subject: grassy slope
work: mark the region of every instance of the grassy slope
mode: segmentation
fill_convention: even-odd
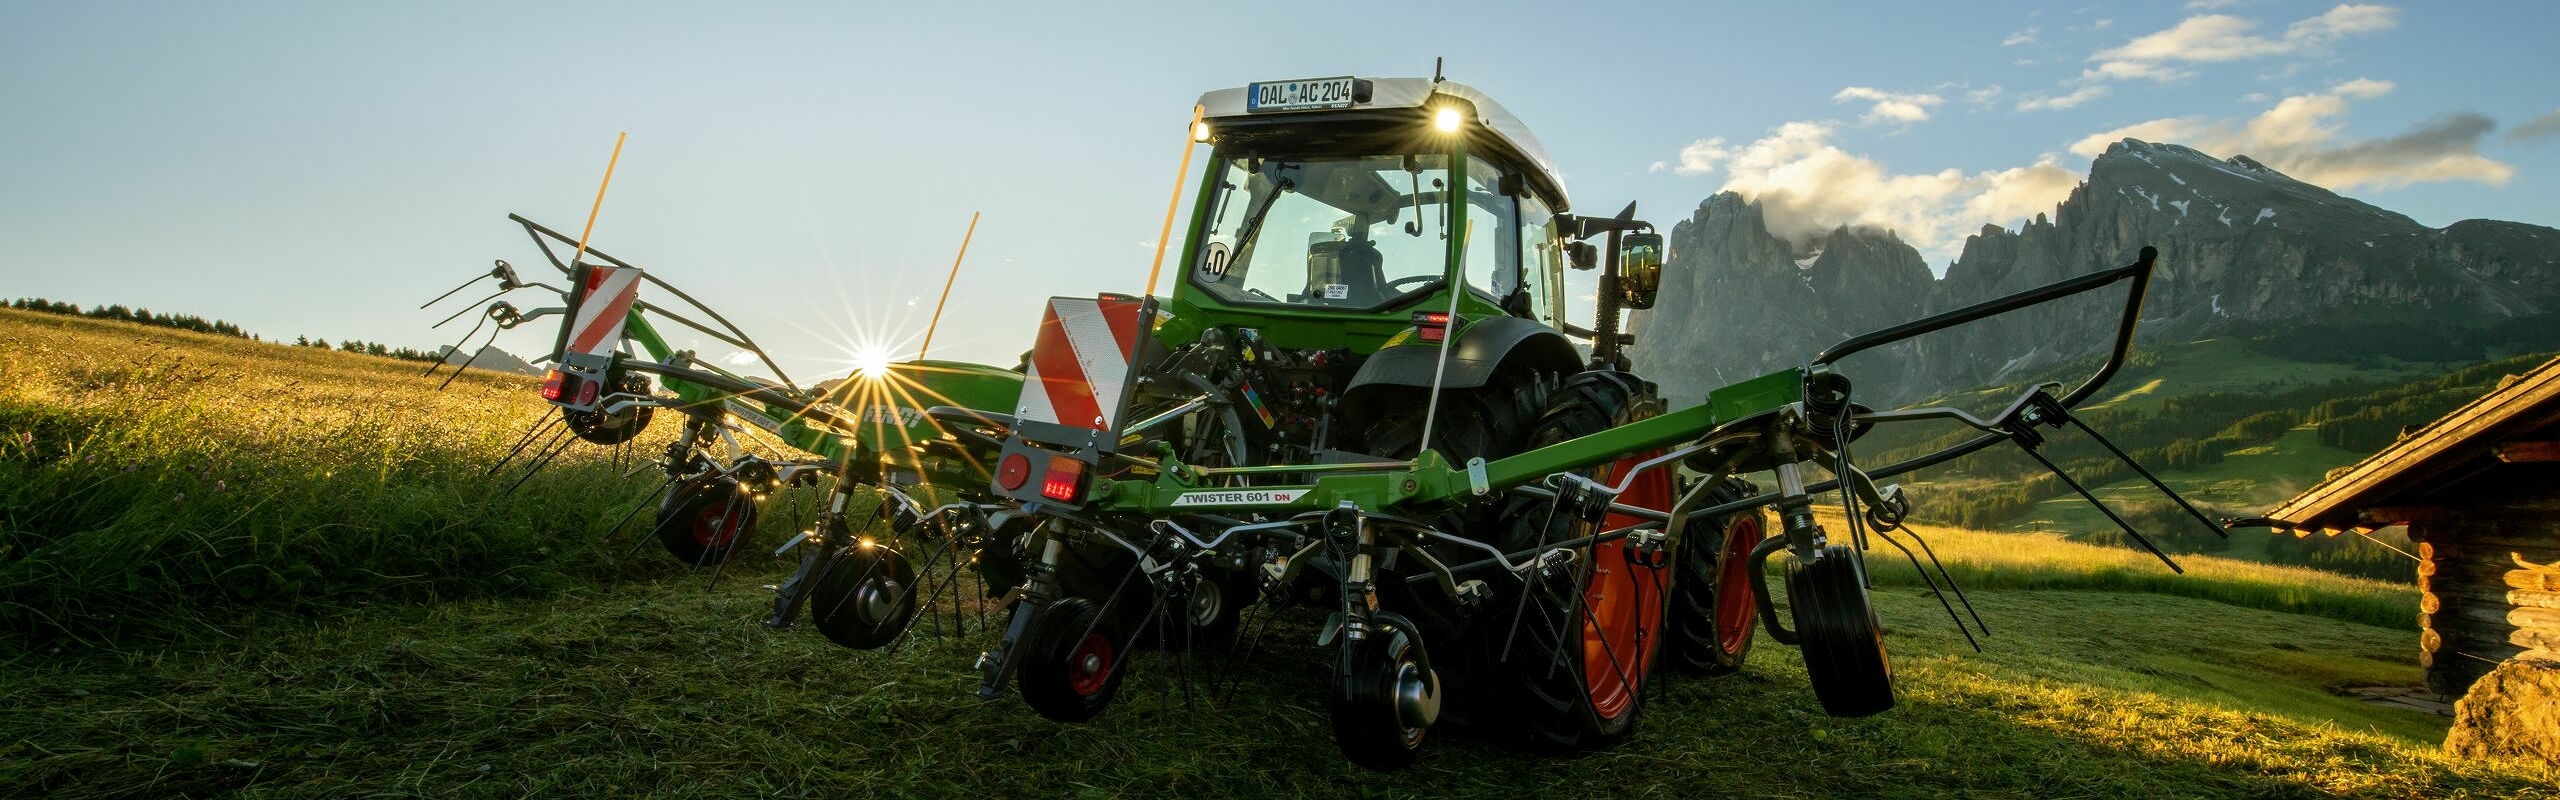
[[[1767,641],[1741,676],[1667,681],[1638,741],[1576,760],[1526,756],[1454,730],[1413,771],[1383,776],[1354,772],[1331,749],[1309,613],[1292,612],[1232,696],[1181,707],[1155,662],[1141,662],[1125,703],[1091,726],[1051,725],[1011,700],[984,705],[964,697],[982,637],[924,639],[897,653],[847,653],[807,631],[771,632],[755,626],[781,562],[756,558],[715,593],[656,562],[596,563],[587,543],[615,512],[610,464],[583,463],[527,484],[537,500],[498,500],[476,465],[505,446],[530,406],[512,384],[434,395],[384,362],[109,324],[0,314],[1,411],[39,422],[35,444],[0,453],[0,465],[41,480],[95,479],[81,548],[46,530],[50,568],[76,575],[190,567],[114,548],[117,536],[151,537],[204,563],[257,571],[276,558],[409,558],[403,548],[430,549],[425,568],[482,572],[470,581],[331,582],[297,595],[214,596],[228,605],[100,645],[67,638],[0,640],[0,796],[894,795],[1499,796],[1562,792],[1678,796],[2513,796],[2550,793],[2550,772],[2449,761],[2432,748],[2442,722],[2336,698],[2334,687],[2415,681],[2408,633],[2350,621],[2407,620],[2405,591],[2318,573],[2196,558],[2181,579],[2137,555],[2037,537],[1929,531],[1997,635],[1972,655],[1907,569],[1884,561],[1875,569],[1904,697],[1896,711],[1860,721],[1821,717],[1792,650]],[[284,505],[290,513],[267,550],[226,551],[184,529]],[[0,599],[167,612],[112,584],[14,585]],[[544,592],[510,588],[489,573],[548,573]],[[208,474],[245,476],[203,503]],[[202,626],[241,613],[264,624]],[[0,559],[11,570],[33,560],[21,549]],[[137,471],[79,466],[102,458]]]

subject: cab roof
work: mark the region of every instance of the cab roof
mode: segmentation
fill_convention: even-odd
[[[1370,99],[1352,107],[1349,111],[1372,109],[1422,109],[1440,94],[1470,103],[1485,130],[1502,145],[1524,157],[1545,194],[1551,195],[1553,211],[1564,212],[1570,205],[1560,176],[1549,156],[1527,126],[1484,92],[1462,83],[1418,78],[1359,78],[1372,84]],[[1204,120],[1213,121],[1224,118],[1246,118],[1267,119],[1301,113],[1296,111],[1254,112],[1247,111],[1247,86],[1208,91],[1199,100]]]

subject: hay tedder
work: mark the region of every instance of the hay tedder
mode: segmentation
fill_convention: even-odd
[[[763,497],[784,483],[830,481],[829,499],[800,537],[801,567],[778,591],[771,625],[791,625],[802,609],[834,641],[862,649],[894,642],[952,574],[973,573],[1007,615],[978,664],[983,699],[1012,688],[1041,716],[1088,720],[1110,706],[1136,649],[1253,651],[1244,608],[1306,609],[1331,670],[1326,702],[1343,755],[1374,769],[1408,764],[1440,720],[1499,720],[1541,745],[1567,750],[1606,746],[1631,734],[1659,667],[1711,676],[1739,668],[1759,631],[1800,650],[1820,705],[1834,716],[1874,715],[1894,704],[1894,685],[1866,576],[1865,550],[1877,538],[1912,553],[1895,534],[1911,504],[1883,480],[2010,441],[2031,452],[2124,362],[2155,254],[2147,246],[2133,263],[1854,337],[1791,368],[1686,398],[1665,398],[1630,370],[1622,312],[1652,307],[1664,262],[1663,238],[1628,209],[1609,217],[1572,214],[1559,175],[1527,128],[1481,92],[1445,80],[1336,78],[1259,83],[1204,95],[1185,144],[1212,148],[1180,241],[1171,293],[1050,298],[1020,369],[925,361],[883,365],[821,392],[735,374],[666,344],[654,321],[677,323],[761,357],[751,339],[654,276],[519,217],[569,287],[525,283],[501,262],[500,287],[556,291],[564,305],[526,313],[500,302],[487,313],[504,328],[556,313],[562,329],[542,391],[563,431],[530,448],[537,464],[569,439],[627,442],[657,409],[681,413],[685,427],[659,463],[668,480],[655,531],[672,554],[709,569],[726,561]],[[1841,359],[2023,307],[2122,285],[2124,311],[2106,361],[2076,385],[2038,384],[1989,417],[1945,406],[1877,412],[1855,402]],[[1967,424],[1980,434],[1936,453],[1874,468],[1852,464],[1850,445],[1875,425],[1920,420]],[[1566,323],[1566,270],[1600,271],[1593,328]],[[744,453],[730,433],[743,421],[808,455],[771,460]],[[1846,513],[1843,533],[1816,524],[1814,499],[1835,491]],[[705,326],[639,297],[644,282],[713,321]],[[1783,561],[1782,584],[1765,578],[1771,558]]]

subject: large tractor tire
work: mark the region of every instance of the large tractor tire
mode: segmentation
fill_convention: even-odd
[[[1633,549],[1618,541],[1582,548],[1573,568],[1532,578],[1507,635],[1514,645],[1494,687],[1535,746],[1565,751],[1605,748],[1633,734],[1643,703],[1643,690],[1656,662],[1665,628],[1665,594],[1674,579],[1671,567],[1657,555]],[[1654,406],[1631,377],[1605,372],[1586,372],[1569,379],[1552,396],[1527,441],[1532,449],[1599,432],[1646,415]],[[1597,532],[1544,499],[1516,498],[1504,509],[1501,548],[1512,553]],[[1671,499],[1667,474],[1646,474],[1618,501],[1667,508]],[[1591,475],[1605,484],[1639,460],[1631,456]],[[1630,525],[1632,520],[1613,517],[1604,527]]]
[[[733,480],[717,477],[704,477],[685,482],[667,495],[658,512],[655,532],[663,547],[678,561],[696,567],[724,564],[757,521],[757,505]]]
[[[1757,626],[1755,597],[1748,566],[1750,553],[1764,538],[1765,514],[1758,508],[1716,517],[1696,517],[1688,521],[1684,536],[1689,540],[1677,544],[1678,575],[1671,588],[1666,653],[1667,664],[1688,673],[1708,676],[1728,674],[1740,670],[1752,646]],[[1749,485],[1737,479],[1727,479],[1724,484],[1710,491],[1702,503],[1710,506],[1741,499],[1753,492]]]

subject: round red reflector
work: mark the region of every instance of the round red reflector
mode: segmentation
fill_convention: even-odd
[[[1027,483],[1030,467],[1029,459],[1022,453],[1007,454],[1001,461],[996,475],[999,486],[1006,491],[1020,490]]]

